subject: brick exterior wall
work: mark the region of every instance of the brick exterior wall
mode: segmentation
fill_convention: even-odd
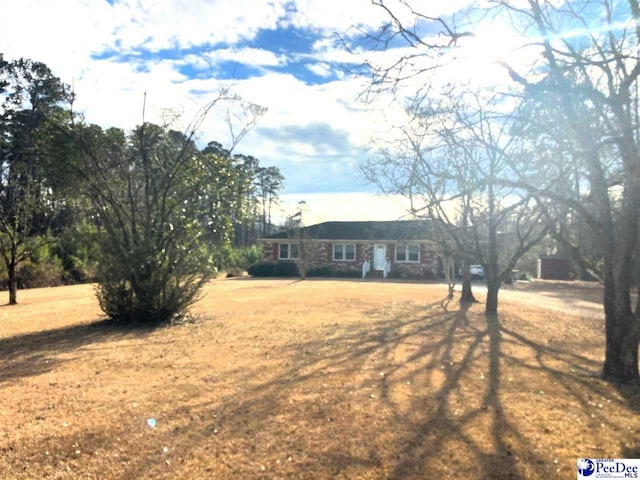
[[[368,258],[373,271],[373,254],[374,244],[382,244],[386,245],[388,257],[391,263],[391,277],[398,278],[437,278],[441,269],[435,248],[427,243],[420,244],[420,263],[395,262],[395,247],[397,242],[385,241],[381,242],[367,241],[337,241],[333,242],[320,240],[303,240],[301,253],[308,270],[316,268],[328,267],[335,271],[361,272],[364,261]],[[333,243],[340,244],[356,244],[355,261],[333,261]],[[265,261],[278,262],[279,243],[298,243],[294,240],[264,240],[263,245],[263,257]]]
[[[263,258],[266,261],[277,261],[278,253],[277,251],[278,247],[278,242],[263,242],[262,248]]]

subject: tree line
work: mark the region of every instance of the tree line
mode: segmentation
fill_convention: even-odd
[[[98,295],[103,309],[113,320],[161,323],[185,312],[188,305],[196,299],[201,286],[219,269],[235,265],[244,251],[245,261],[259,260],[260,252],[256,240],[274,229],[271,213],[285,180],[277,167],[260,165],[258,158],[234,152],[236,146],[265,110],[224,91],[204,107],[184,132],[174,130],[169,126],[144,122],[131,131],[88,124],[73,111],[74,93],[42,63],[25,59],[9,60],[0,55],[0,280],[9,292],[9,304],[16,304],[19,285],[45,283],[99,281]],[[201,149],[194,138],[210,109],[225,103],[241,110],[244,121],[235,131],[230,147],[211,141]]]

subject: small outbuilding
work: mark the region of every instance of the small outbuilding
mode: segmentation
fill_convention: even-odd
[[[569,260],[565,258],[548,257],[538,258],[537,269],[537,278],[541,279],[560,280],[570,280],[570,265]]]

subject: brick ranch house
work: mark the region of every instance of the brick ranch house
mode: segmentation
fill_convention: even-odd
[[[263,238],[263,256],[265,261],[303,262],[308,272],[323,268],[327,271],[357,274],[362,272],[364,261],[369,261],[371,271],[368,276],[380,276],[385,267],[385,261],[389,262],[390,276],[404,278],[434,278],[438,276],[441,269],[436,247],[427,239],[427,221],[354,221],[338,222],[323,222],[299,229],[285,231]]]

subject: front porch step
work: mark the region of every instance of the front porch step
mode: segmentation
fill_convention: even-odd
[[[380,279],[384,278],[383,273],[382,271],[376,270],[372,270],[368,272],[365,278],[368,279]]]

